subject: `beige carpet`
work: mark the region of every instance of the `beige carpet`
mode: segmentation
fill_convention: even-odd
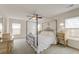
[[[32,49],[34,48],[32,48],[27,44],[26,39],[14,39],[14,48],[13,53],[16,54],[35,54],[35,51]],[[50,47],[42,52],[40,53],[43,54],[79,54],[79,50],[74,49],[67,47],[65,47],[61,45],[54,45]]]
[[[14,39],[14,48],[13,53],[16,54],[34,54],[36,52],[32,49],[34,48],[32,48],[27,44],[26,39]]]
[[[65,47],[61,45],[54,45],[50,47],[42,52],[40,53],[43,54],[79,54],[79,50],[74,49],[69,47]]]

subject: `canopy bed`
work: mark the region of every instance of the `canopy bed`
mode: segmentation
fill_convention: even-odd
[[[56,29],[54,29],[50,28],[49,22],[48,25],[46,28],[42,28],[45,26],[43,24],[45,23],[40,23],[40,19],[41,19],[43,18],[37,15],[39,14],[36,14],[30,18],[28,18],[30,19],[26,21],[26,30],[27,28],[26,33],[26,40],[31,46],[32,47],[33,47],[36,52],[39,53],[51,46],[51,44],[56,44],[57,40],[56,39]],[[55,23],[55,25],[56,25],[56,24]],[[56,27],[55,26],[55,28],[56,28]]]

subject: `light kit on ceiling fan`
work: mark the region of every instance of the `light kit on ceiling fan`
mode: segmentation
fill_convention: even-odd
[[[31,14],[30,12],[30,15],[26,16],[30,19],[28,20],[35,20],[45,18],[43,17],[35,10],[35,12],[34,10]]]
[[[32,19],[35,20],[36,20],[36,16],[33,16]]]
[[[32,14],[34,15],[29,17],[32,17],[30,18],[34,20],[38,19],[42,19],[42,16],[40,16],[37,14]]]

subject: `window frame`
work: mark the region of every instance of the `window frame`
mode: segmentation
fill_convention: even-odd
[[[79,22],[79,17],[72,17],[72,18],[65,19],[65,27],[66,29],[79,29],[79,27],[75,27],[76,25],[78,26],[79,24],[78,22]],[[70,28],[69,25],[67,26],[67,23],[66,22],[73,20],[72,22],[74,22],[71,26]],[[74,23],[77,22],[77,24]],[[75,26],[72,25],[75,24]],[[76,19],[76,21],[74,21]],[[78,19],[78,22],[77,22]],[[68,20],[68,21],[67,20]]]
[[[12,23],[12,35],[19,35],[21,34],[21,24],[19,23]],[[19,33],[17,34],[17,33],[15,34],[13,33],[14,29],[13,28],[13,24],[17,25],[16,24],[20,25],[19,29],[18,27],[19,30]]]

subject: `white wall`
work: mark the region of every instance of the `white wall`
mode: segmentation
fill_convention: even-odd
[[[1,16],[0,19],[0,23],[4,22],[3,21]]]
[[[36,35],[36,27],[37,29],[36,24],[38,23],[28,21],[27,24],[27,34],[32,33],[34,35]]]

